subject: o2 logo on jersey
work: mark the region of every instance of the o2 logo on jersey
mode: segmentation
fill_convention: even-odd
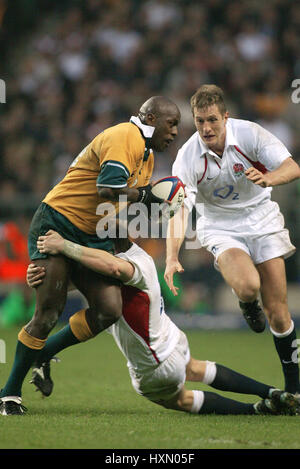
[[[222,199],[226,199],[232,195],[233,195],[232,200],[238,200],[239,198],[239,193],[235,192],[233,192],[234,188],[234,186],[232,185],[227,185],[222,187],[221,187],[214,190],[213,195]]]

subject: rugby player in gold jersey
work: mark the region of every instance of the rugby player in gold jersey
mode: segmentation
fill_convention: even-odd
[[[43,354],[52,356],[58,351],[91,338],[114,323],[122,315],[122,302],[119,283],[114,280],[95,273],[62,255],[52,256],[39,253],[36,246],[38,237],[51,229],[58,231],[65,239],[90,247],[113,251],[113,243],[110,238],[100,239],[95,230],[102,215],[96,215],[99,204],[109,201],[115,204],[117,213],[119,209],[119,195],[126,195],[128,202],[143,202],[149,209],[151,202],[162,201],[152,196],[150,182],[154,164],[153,150],[162,153],[177,136],[180,113],[178,107],[166,97],[156,96],[147,100],[140,109],[137,116],[131,117],[130,121],[109,128],[98,135],[84,148],[71,165],[64,179],[47,194],[33,217],[28,241],[30,257],[39,267],[44,267],[46,271],[44,282],[36,288],[36,309],[32,320],[22,328],[18,336],[16,353],[13,367],[6,383],[0,394],[4,415],[21,414],[25,411],[21,403],[22,383],[32,364],[39,366],[44,362]],[[48,335],[55,325],[65,306],[69,279],[73,282],[77,288],[86,297],[88,308],[77,312],[71,317],[68,325],[47,340]]]

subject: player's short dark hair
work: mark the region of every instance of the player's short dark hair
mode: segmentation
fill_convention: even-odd
[[[194,108],[199,109],[205,109],[213,105],[217,105],[222,115],[224,115],[227,109],[225,103],[223,90],[219,87],[213,84],[205,84],[198,88],[196,92],[191,98],[190,102],[193,115],[194,113]]]

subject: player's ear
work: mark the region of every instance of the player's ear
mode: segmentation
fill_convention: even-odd
[[[151,126],[155,126],[156,118],[156,116],[152,113],[150,112],[146,114],[145,118],[145,122],[146,124]]]

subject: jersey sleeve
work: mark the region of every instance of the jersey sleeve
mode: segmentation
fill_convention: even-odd
[[[140,267],[139,267],[138,263],[134,262],[133,260],[128,258],[125,253],[120,253],[115,256],[123,259],[131,263],[134,267],[134,272],[133,276],[129,281],[125,282],[124,281],[124,285],[135,286],[139,284],[142,280],[143,278],[143,274]]]
[[[277,169],[283,162],[283,161],[288,158],[292,156],[285,146],[278,138],[258,124],[255,124],[253,128],[254,134],[255,149],[255,153],[257,160],[261,163],[270,171]]]
[[[126,166],[118,161],[110,160],[102,164],[101,170],[97,179],[96,185],[99,187],[122,188],[127,187],[127,181],[130,175]]]
[[[99,160],[100,166],[100,172],[97,179],[97,186],[101,187],[122,188],[127,186],[127,181],[134,170],[140,155],[143,150],[140,137],[135,132],[132,128],[133,124],[128,124],[130,127],[126,126],[117,126],[109,129],[103,133],[101,141],[101,146],[97,149],[100,156]]]
[[[172,168],[172,175],[179,177],[185,186],[185,192],[186,196],[184,200],[185,205],[190,212],[195,204],[196,200],[196,195],[198,190],[197,187],[196,174],[193,174],[188,166],[186,159],[187,159],[185,153],[180,149],[178,153],[175,161]]]

